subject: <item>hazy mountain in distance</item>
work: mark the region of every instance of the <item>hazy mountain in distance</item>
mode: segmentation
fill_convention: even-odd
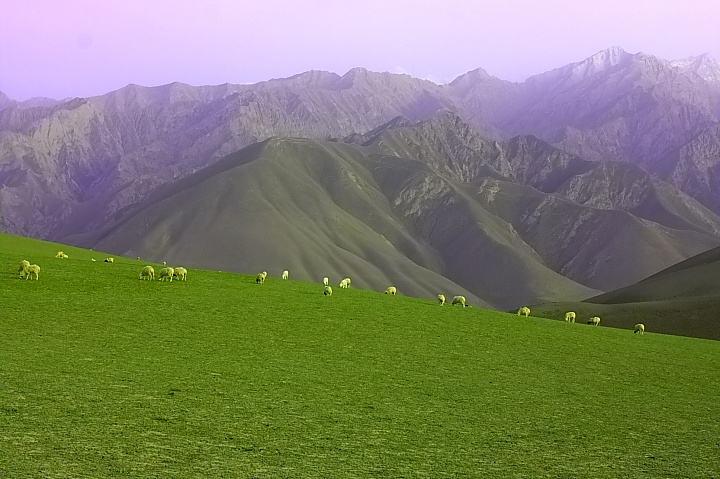
[[[496,120],[498,128],[507,135],[534,134],[567,151],[591,160],[617,160],[634,162],[651,167],[654,160],[679,147],[719,118],[718,90],[696,74],[673,67],[671,63],[643,53],[629,54],[618,47],[599,52],[582,61],[531,77],[515,89],[515,97],[502,117]],[[459,95],[464,104],[472,104],[475,95]]]
[[[665,163],[679,148],[714,125],[717,119],[716,91],[696,73],[644,54],[630,54],[614,47],[575,64],[533,77],[521,84],[502,81],[477,68],[443,87],[405,75],[371,72],[358,67],[343,75],[314,71],[251,85],[190,86],[178,83],[149,88],[132,85],[99,97],[70,99],[59,103],[39,102],[33,107],[13,103],[0,110],[0,224],[8,231],[58,239],[100,226],[124,207],[140,202],[152,189],[193,172],[238,149],[271,136],[339,137],[368,131],[400,115],[413,121],[426,119],[443,110],[453,110],[487,138],[499,140],[521,134],[533,134],[587,160],[629,160],[653,172],[657,157],[663,159],[663,171],[675,169]],[[690,195],[701,194],[683,183],[673,183]],[[705,204],[720,212],[715,201]]]
[[[691,72],[696,74],[709,83],[720,85],[720,63],[707,53],[701,55],[678,60],[671,61],[670,64],[674,67],[686,73]]]
[[[669,153],[658,166],[657,170],[659,174],[680,189],[687,192],[715,211],[720,211],[720,123],[715,123],[676,150]]]

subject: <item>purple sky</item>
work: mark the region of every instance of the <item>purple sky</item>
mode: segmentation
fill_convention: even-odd
[[[355,2],[339,0],[190,0],[11,0],[0,7],[0,90],[13,98],[87,96],[104,93],[130,83],[154,85],[180,81],[192,84],[249,83],[315,69],[343,72],[358,65],[372,70],[402,72],[437,81],[447,81],[478,66],[503,79],[516,80],[586,57],[613,44],[632,52],[642,51],[666,58],[680,58],[707,52],[720,59],[720,0],[477,0],[366,0]]]

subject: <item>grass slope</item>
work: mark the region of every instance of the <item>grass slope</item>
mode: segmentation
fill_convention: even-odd
[[[483,309],[442,307],[430,301],[350,289],[323,298],[320,285],[270,278],[264,286],[254,285],[252,277],[191,269],[187,284],[137,281],[138,261],[118,259],[113,265],[88,261],[94,252],[9,236],[0,236],[0,325],[0,476],[7,477],[588,477],[598,478],[717,477],[719,470],[720,404],[709,391],[720,391],[720,342],[650,334],[640,337],[623,330],[516,317]],[[18,281],[13,270],[22,257],[42,265],[40,281]],[[51,258],[59,248],[71,255],[67,261]]]

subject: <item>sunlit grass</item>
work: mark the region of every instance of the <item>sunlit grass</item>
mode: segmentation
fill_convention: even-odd
[[[163,283],[137,280],[143,262],[117,257],[114,265],[101,262],[105,254],[0,235],[0,477],[402,477],[715,478],[720,470],[720,342],[651,334],[640,337],[629,331],[515,316],[473,308],[439,306],[433,301],[335,287],[333,297],[324,297],[322,285],[280,280],[274,271],[264,285],[255,285],[253,276],[190,270],[187,283]],[[39,282],[16,279],[16,263],[25,258],[42,266]],[[66,260],[52,258],[59,248],[71,256]]]

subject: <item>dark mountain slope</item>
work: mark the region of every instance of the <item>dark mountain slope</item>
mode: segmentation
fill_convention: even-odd
[[[347,139],[381,153],[420,160],[437,174],[465,186],[483,210],[504,221],[553,269],[577,281],[599,289],[611,289],[634,282],[667,266],[718,244],[720,219],[697,201],[649,175],[635,165],[619,162],[589,162],[563,152],[534,137],[518,137],[504,143],[485,139],[453,113],[443,113],[430,120],[414,123],[397,119],[367,134]]]
[[[296,278],[319,279],[327,275],[335,279],[350,274],[358,286],[380,289],[395,283],[405,294],[433,295],[440,291],[456,294],[470,292],[494,305],[509,305],[528,298],[586,297],[593,292],[548,269],[536,253],[499,219],[483,209],[464,192],[462,186],[442,178],[417,161],[378,156],[349,145],[296,139],[274,139],[244,150],[180,182],[138,210],[128,212],[128,217],[95,239],[84,238],[99,248],[151,257],[159,251],[169,260],[230,270],[251,271],[289,269]]]
[[[720,283],[716,280],[720,275],[720,248],[714,248],[670,267],[635,284],[576,303],[564,303],[544,304],[532,309],[533,313],[542,316],[560,318],[563,311],[572,310],[580,312],[584,319],[592,315],[601,315],[603,324],[620,327],[629,327],[638,322],[643,322],[649,330],[673,334],[702,337],[720,340],[720,322],[717,312],[720,307]]]
[[[716,297],[720,302],[720,284],[714,279],[720,276],[720,248],[715,248],[678,263],[633,285],[588,299],[587,302],[605,304],[612,304],[636,302],[661,301],[707,297]]]

